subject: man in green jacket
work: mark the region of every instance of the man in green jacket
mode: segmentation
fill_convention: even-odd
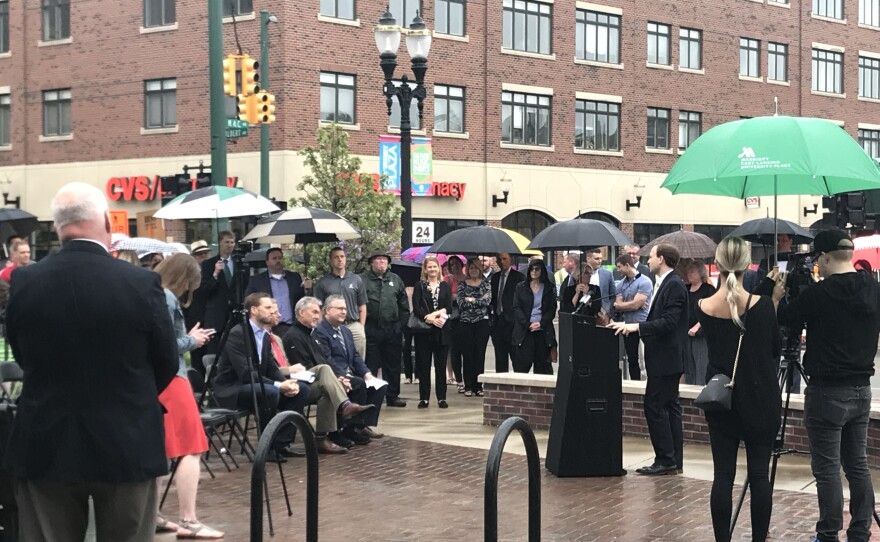
[[[366,337],[366,363],[371,372],[375,375],[381,367],[382,378],[389,382],[386,394],[386,404],[392,407],[405,407],[407,403],[399,398],[402,348],[402,330],[408,319],[410,311],[408,297],[402,279],[397,275],[389,270],[390,255],[379,253],[371,255],[369,259],[370,269],[361,274],[361,278],[366,288],[368,301],[365,331]]]

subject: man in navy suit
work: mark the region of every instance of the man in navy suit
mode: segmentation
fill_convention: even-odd
[[[616,297],[616,288],[612,273],[601,267],[603,256],[600,249],[594,249],[588,253],[587,262],[592,268],[594,272],[591,279],[591,284],[595,284],[599,286],[602,305],[606,312],[609,316],[613,314],[613,307]]]
[[[305,294],[305,288],[310,288],[312,284],[308,280],[304,283],[299,273],[285,270],[283,253],[280,248],[270,248],[266,252],[267,271],[255,275],[250,278],[244,296],[259,292],[270,294],[277,302],[280,315],[280,321],[271,331],[282,338],[296,320],[294,310],[296,304]]]
[[[326,359],[348,394],[351,401],[361,405],[374,405],[374,409],[363,415],[363,427],[359,428],[352,425],[347,426],[341,433],[345,438],[359,444],[366,444],[372,439],[384,436],[368,427],[378,425],[378,419],[388,386],[384,385],[377,389],[367,385],[374,377],[357,351],[352,333],[345,324],[347,311],[345,300],[341,295],[332,294],[326,298],[324,308],[324,319],[313,332],[314,337],[320,345]]]
[[[679,260],[679,254],[676,248],[669,244],[661,243],[652,248],[648,262],[651,271],[658,278],[647,320],[640,323],[613,323],[609,325],[619,334],[638,333],[645,346],[645,359],[647,382],[644,400],[644,409],[650,436],[655,453],[655,459],[652,465],[638,469],[637,473],[649,475],[676,474],[681,471],[683,463],[683,443],[681,409],[678,392],[678,385],[684,367],[683,358],[688,327],[687,288],[681,278],[673,272]]]
[[[508,372],[512,354],[513,304],[514,292],[517,284],[525,280],[525,276],[511,266],[511,256],[507,253],[500,253],[495,256],[500,270],[491,276],[490,280],[492,301],[490,307],[490,313],[491,325],[490,332],[495,352],[495,372]]]

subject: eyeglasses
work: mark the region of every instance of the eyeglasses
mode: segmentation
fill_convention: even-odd
[[[341,310],[346,310],[346,307],[344,306],[330,306],[332,307],[328,307],[328,309]]]

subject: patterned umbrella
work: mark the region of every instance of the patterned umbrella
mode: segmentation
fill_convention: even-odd
[[[244,189],[221,186],[212,186],[185,193],[175,198],[153,215],[161,219],[214,219],[247,216],[263,215],[279,211],[278,207],[270,200],[259,195]]]
[[[178,247],[173,244],[164,242],[156,239],[140,237],[120,239],[111,245],[111,250],[119,251],[124,250],[131,250],[137,252],[139,258],[152,253],[160,253],[165,254],[182,252]]]
[[[450,257],[445,254],[433,254],[427,251],[431,248],[428,246],[424,246],[420,247],[412,247],[406,250],[401,253],[401,261],[413,262],[417,264],[421,264],[427,256],[431,255],[437,257],[441,265],[444,265]],[[467,259],[462,255],[453,255],[458,257],[464,265]]]
[[[714,257],[717,245],[712,239],[705,235],[694,232],[681,230],[675,232],[660,236],[643,246],[639,252],[640,255],[648,255],[654,246],[661,243],[667,243],[673,245],[678,249],[679,253],[682,258],[707,258]]]
[[[348,221],[336,213],[327,210],[315,208],[298,207],[261,219],[258,223],[250,232],[244,236],[244,240],[250,240],[260,243],[298,243],[302,244],[339,241],[357,239],[361,237],[360,231]]]

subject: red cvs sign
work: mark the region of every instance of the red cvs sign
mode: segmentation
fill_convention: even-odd
[[[152,179],[146,176],[122,177],[113,177],[108,180],[105,189],[106,196],[112,201],[137,201],[142,202],[155,200],[163,195],[162,185],[160,176],[156,175]],[[226,184],[229,187],[235,187],[238,182],[238,177],[228,177]],[[196,188],[196,178],[191,178],[192,190]]]

